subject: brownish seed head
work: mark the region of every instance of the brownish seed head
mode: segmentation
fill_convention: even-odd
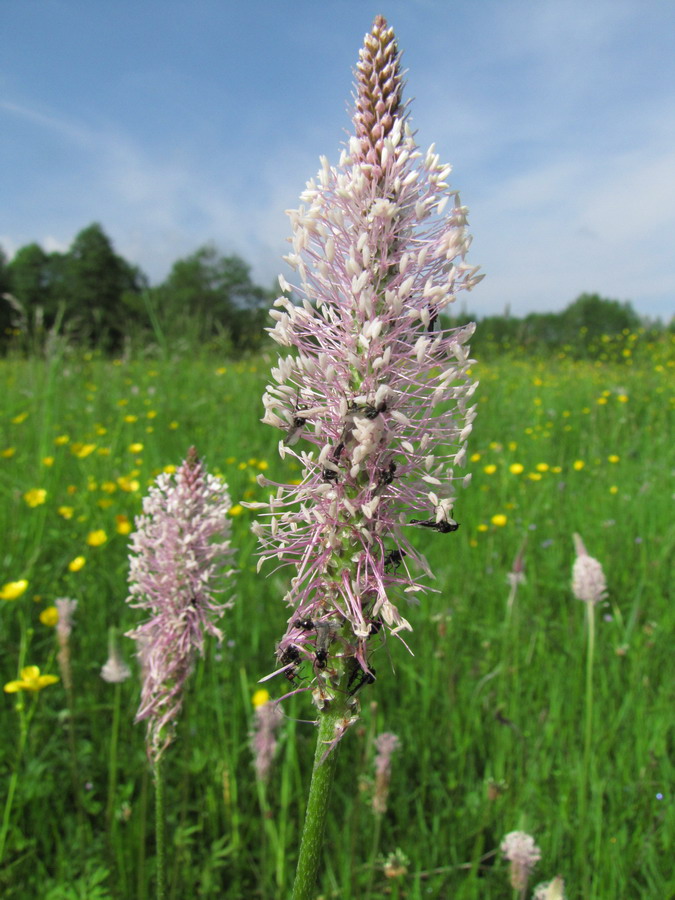
[[[384,141],[392,129],[396,118],[403,114],[402,91],[403,81],[400,69],[400,55],[393,30],[382,15],[375,18],[371,31],[364,37],[364,47],[360,50],[356,73],[357,92],[354,119],[356,135],[360,140],[362,159],[378,168],[380,168]]]

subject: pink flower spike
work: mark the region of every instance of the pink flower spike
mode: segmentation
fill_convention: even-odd
[[[441,163],[433,148],[424,155],[417,149],[404,102],[400,57],[392,28],[378,15],[357,64],[353,134],[336,167],[323,158],[318,176],[308,183],[298,210],[291,211],[292,251],[286,259],[299,276],[296,287],[279,278],[286,294],[274,303],[272,339],[295,352],[278,359],[263,399],[265,422],[281,430],[280,455],[295,457],[302,469],[300,484],[278,484],[258,479],[275,489],[266,504],[251,504],[263,512],[254,529],[260,539],[262,558],[295,570],[286,601],[293,610],[286,633],[278,646],[278,659],[290,681],[298,669],[311,670],[315,700],[322,709],[343,677],[349,697],[376,676],[369,662],[373,644],[412,628],[401,612],[401,602],[414,602],[432,573],[425,559],[409,540],[413,528],[430,540],[444,540],[459,527],[453,518],[455,488],[468,482],[462,469],[475,412],[467,342],[475,326],[446,330],[439,317],[461,290],[470,290],[482,277],[465,260],[470,241],[466,228],[467,211],[445,181],[451,168]]]
[[[148,610],[150,618],[126,635],[137,641],[142,671],[142,697],[135,721],[147,720],[147,751],[152,762],[157,762],[172,739],[176,721],[182,705],[183,689],[197,655],[203,655],[205,634],[210,634],[220,641],[223,635],[214,623],[233,602],[217,602],[216,595],[223,594],[225,580],[233,572],[224,568],[232,553],[229,540],[230,528],[228,513],[231,504],[226,483],[208,473],[193,447],[174,475],[160,474],[143,502],[143,514],[135,519],[136,531],[131,538],[128,604]]]
[[[607,585],[601,562],[589,556],[580,536],[575,533],[573,539],[577,556],[573,565],[572,576],[572,590],[576,598],[589,604],[596,605],[607,597]]]

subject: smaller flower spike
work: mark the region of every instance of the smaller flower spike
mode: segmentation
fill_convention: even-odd
[[[588,604],[596,605],[607,597],[607,586],[605,576],[600,562],[589,555],[581,538],[578,534],[573,534],[575,550],[577,555],[572,569],[572,589],[575,597]]]
[[[510,881],[513,888],[518,891],[525,891],[533,868],[541,858],[541,852],[533,837],[522,831],[515,831],[506,835],[501,844],[501,851],[510,864]]]
[[[227,513],[231,505],[226,483],[208,474],[193,447],[174,475],[160,474],[143,502],[143,515],[136,517],[136,531],[131,537],[129,605],[149,610],[150,619],[126,635],[138,641],[138,653],[142,666],[142,695],[136,721],[147,720],[147,751],[152,762],[156,763],[172,739],[176,721],[182,705],[183,689],[197,655],[203,654],[205,632],[223,639],[214,622],[232,602],[218,603],[214,598],[224,590],[224,579],[232,574],[232,570],[225,571],[224,567],[231,554]]]

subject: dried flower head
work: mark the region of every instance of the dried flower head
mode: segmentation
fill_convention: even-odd
[[[561,876],[556,876],[553,880],[539,885],[534,889],[533,900],[566,900],[566,896],[564,890],[564,882]]]
[[[257,777],[262,781],[267,781],[277,747],[276,732],[283,719],[283,714],[279,704],[268,699],[264,702],[258,704],[255,708],[253,728],[250,735],[250,743],[254,758],[254,764]]]
[[[129,678],[131,673],[129,667],[124,661],[120,652],[117,640],[117,630],[112,626],[109,630],[108,645],[108,659],[101,669],[100,675],[103,680],[109,683],[121,683]]]
[[[607,594],[607,588],[605,576],[600,562],[589,556],[581,538],[578,534],[574,534],[573,538],[577,556],[573,565],[572,578],[572,589],[575,597],[584,602],[595,605],[604,600]]]
[[[143,514],[135,519],[136,530],[131,539],[128,604],[148,610],[150,619],[127,634],[138,642],[138,654],[142,670],[142,695],[136,721],[147,720],[147,749],[151,761],[156,762],[172,739],[175,723],[182,704],[183,689],[197,655],[203,653],[206,632],[221,640],[222,634],[214,622],[232,602],[217,602],[215,597],[225,589],[224,579],[233,573],[224,568],[230,556],[228,511],[231,505],[226,483],[208,473],[192,448],[176,473],[159,475],[143,502]]]
[[[501,844],[501,850],[505,857],[510,863],[510,884],[516,890],[522,891],[526,889],[530,874],[535,865],[541,859],[541,853],[533,838],[525,832],[515,831],[506,835]]]
[[[470,241],[466,230],[467,212],[445,182],[451,167],[442,164],[432,147],[424,157],[417,149],[402,99],[400,56],[392,30],[379,15],[365,40],[356,71],[354,133],[335,168],[324,157],[317,179],[309,181],[299,210],[290,212],[293,249],[287,260],[300,279],[293,288],[281,277],[282,290],[296,294],[301,303],[280,296],[271,313],[277,324],[269,331],[278,344],[298,351],[279,359],[264,397],[264,422],[283,430],[279,454],[294,456],[303,468],[300,485],[274,484],[261,475],[259,481],[276,489],[268,504],[250,504],[264,511],[265,522],[254,525],[262,545],[263,558],[296,568],[286,600],[293,612],[277,653],[282,669],[291,680],[300,666],[311,670],[317,705],[323,707],[342,678],[350,696],[374,677],[368,641],[411,629],[399,608],[401,601],[413,600],[431,573],[425,559],[410,543],[411,528],[443,540],[459,527],[452,517],[456,482],[464,483],[465,444],[475,415],[467,340],[474,328],[444,329],[439,316],[460,290],[472,288],[481,277],[464,260]]]
[[[58,620],[56,626],[56,631],[59,648],[57,655],[57,660],[65,689],[70,695],[73,685],[71,663],[70,637],[73,626],[73,616],[78,604],[77,600],[66,598],[59,598],[55,600],[55,605],[58,612]]]
[[[373,810],[377,816],[386,814],[391,776],[391,766],[393,753],[400,748],[400,740],[395,734],[386,732],[379,735],[375,740],[375,746],[377,753],[375,760],[375,789],[373,797]]]

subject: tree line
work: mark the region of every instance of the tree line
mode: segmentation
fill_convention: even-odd
[[[78,233],[67,252],[47,252],[36,242],[20,248],[10,262],[0,247],[0,340],[6,345],[19,334],[33,347],[46,335],[58,331],[75,343],[98,347],[116,353],[127,339],[138,345],[152,340],[170,347],[178,341],[191,346],[215,342],[228,351],[257,350],[263,341],[268,309],[278,291],[264,288],[252,281],[249,265],[237,255],[221,255],[213,245],[202,246],[192,254],[176,261],[164,282],[152,287],[143,271],[118,255],[100,224],[94,223]]]
[[[221,255],[213,245],[202,246],[192,254],[175,262],[164,282],[152,287],[144,273],[115,252],[111,241],[97,222],[80,231],[67,252],[47,252],[35,242],[20,248],[10,262],[0,247],[0,351],[19,339],[27,349],[40,348],[49,334],[62,333],[72,342],[117,353],[128,340],[136,347],[154,342],[165,348],[212,346],[225,353],[258,351],[266,339],[265,326],[269,324],[268,309],[278,293],[276,288],[266,289],[252,281],[249,265],[237,255]],[[604,298],[596,294],[583,294],[560,313],[532,313],[521,318],[508,315],[477,317],[465,312],[443,318],[443,326],[461,325],[475,317],[478,323],[471,351],[482,358],[510,352],[550,353],[564,351],[565,355],[594,358],[619,358],[627,336],[646,329],[656,337],[666,330],[661,323],[644,323],[629,303]]]

